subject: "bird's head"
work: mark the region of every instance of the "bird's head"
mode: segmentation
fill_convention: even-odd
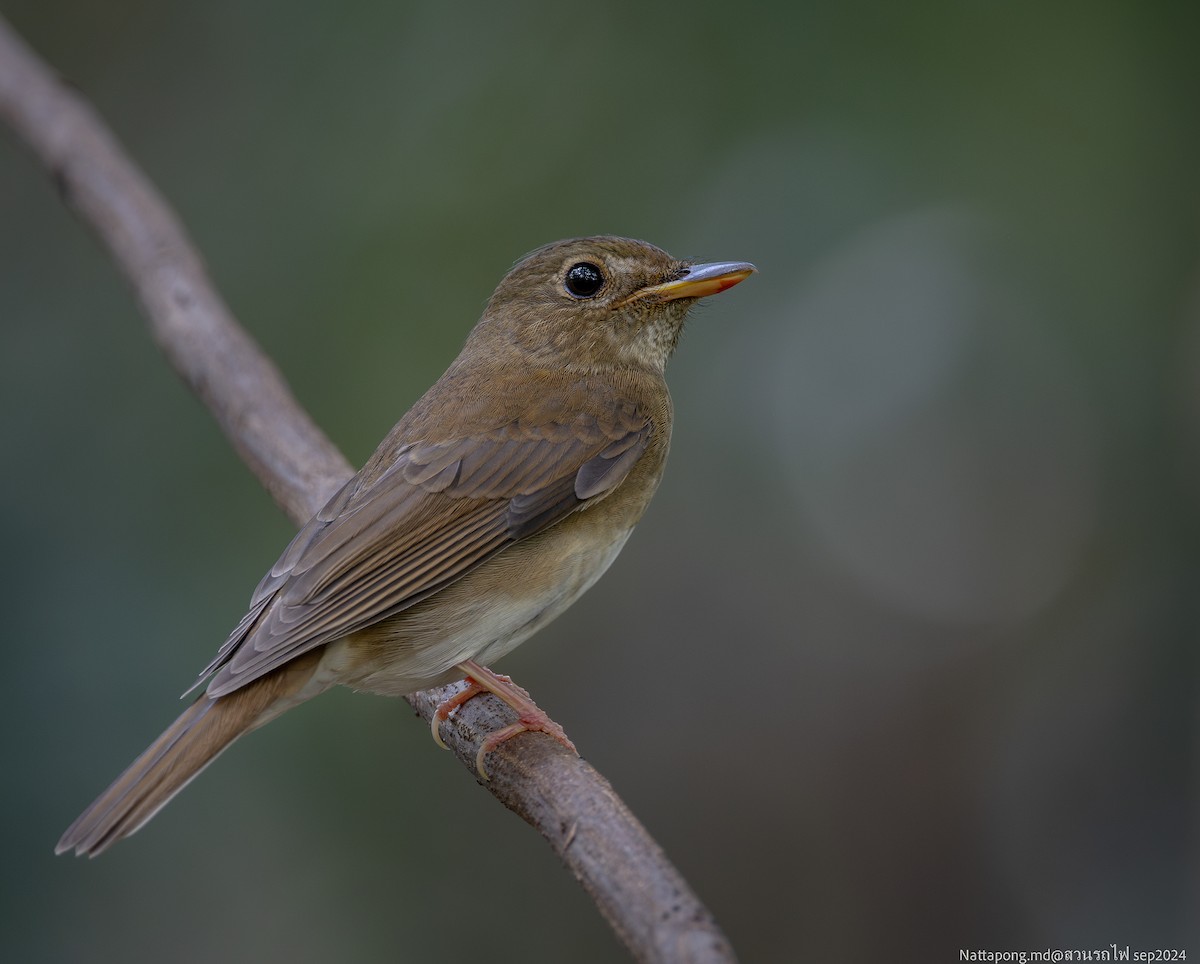
[[[676,259],[654,245],[629,238],[601,236],[557,242],[536,250],[517,263],[497,287],[471,340],[486,340],[494,350],[519,352],[534,362],[583,370],[632,366],[662,372],[679,339],[686,314],[697,299],[731,288],[756,270],[746,262],[697,263]]]

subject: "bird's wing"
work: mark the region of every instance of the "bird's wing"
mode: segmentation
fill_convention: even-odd
[[[549,526],[621,484],[645,449],[654,428],[649,418],[635,406],[625,404],[601,417],[581,414],[568,423],[526,425],[518,421],[480,436],[402,445],[390,467],[366,484],[361,473],[345,485],[298,534],[257,588],[249,611],[200,677],[215,673],[206,690],[212,698],[227,694],[305,652],[370,625],[411,606],[453,582],[502,549]]]

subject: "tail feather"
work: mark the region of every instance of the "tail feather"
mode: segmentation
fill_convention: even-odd
[[[236,739],[314,693],[301,692],[312,677],[319,654],[314,652],[243,688],[215,699],[202,695],[87,808],[64,833],[55,849],[58,854],[74,849],[76,855],[96,856],[119,840],[136,832]]]

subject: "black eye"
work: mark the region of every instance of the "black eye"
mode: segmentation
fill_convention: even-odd
[[[569,293],[578,298],[589,298],[595,295],[604,284],[604,277],[599,267],[589,262],[581,262],[572,266],[567,272],[565,278],[565,285]]]

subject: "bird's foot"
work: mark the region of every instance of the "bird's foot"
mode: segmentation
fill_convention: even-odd
[[[461,706],[477,695],[489,692],[487,688],[482,685],[471,676],[466,676],[464,682],[468,685],[451,697],[439,703],[430,720],[432,736],[435,742],[443,749],[448,749],[447,745],[440,735],[440,724],[446,720]],[[511,683],[511,678],[496,677]]]
[[[537,731],[546,733],[574,753],[578,752],[562,728],[534,703],[528,692],[507,677],[496,674],[474,661],[465,661],[458,666],[466,676],[467,687],[439,704],[431,719],[431,727],[434,740],[442,747],[446,746],[439,733],[439,725],[459,707],[481,693],[493,693],[514,710],[518,718],[516,722],[491,733],[482,741],[476,757],[476,768],[484,780],[489,779],[484,764],[485,757],[503,743],[522,732]]]

